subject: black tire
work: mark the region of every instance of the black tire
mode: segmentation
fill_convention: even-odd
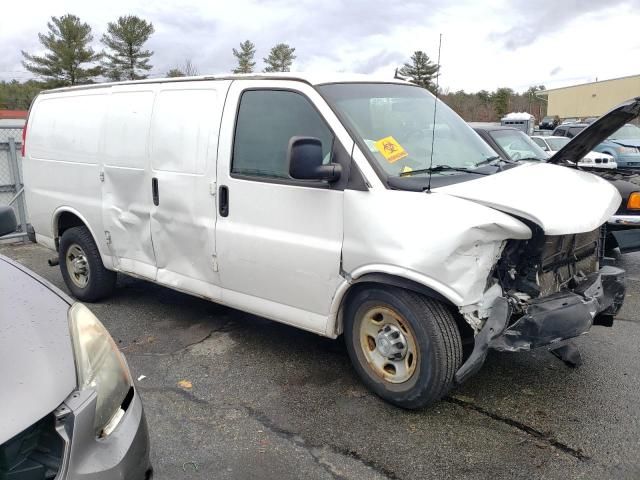
[[[454,375],[462,362],[463,351],[461,337],[452,313],[439,302],[416,293],[394,287],[378,286],[361,288],[352,295],[345,309],[344,330],[346,346],[354,368],[369,389],[386,401],[402,408],[413,409],[423,408],[437,401],[447,394],[453,385]],[[379,308],[396,313],[408,326],[408,332],[404,324],[407,339],[413,334],[413,345],[418,349],[417,358],[413,372],[407,380],[400,383],[393,383],[382,377],[367,359],[367,354],[378,351],[378,346],[366,353],[364,349],[371,349],[370,336],[366,336],[367,346],[363,345],[364,339],[361,335],[362,322],[366,322],[365,316]]]
[[[98,248],[89,231],[86,227],[73,227],[64,231],[59,243],[59,264],[64,281],[74,297],[81,301],[92,302],[102,299],[111,295],[115,287],[117,276],[115,272],[105,269]],[[88,273],[88,278],[85,286],[80,286],[76,281],[72,280],[73,273],[68,271],[67,258],[70,250],[76,246],[83,251]]]

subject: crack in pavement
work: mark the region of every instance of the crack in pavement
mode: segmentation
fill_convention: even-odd
[[[332,468],[332,466],[322,459],[318,452],[314,452],[314,449],[321,449],[325,447],[329,448],[333,453],[352,459],[370,468],[386,478],[390,480],[401,480],[396,474],[385,467],[381,466],[374,462],[362,458],[356,451],[343,448],[328,444],[317,445],[308,442],[299,435],[278,425],[271,419],[263,413],[256,410],[252,407],[245,405],[242,406],[249,415],[273,433],[307,450],[314,460],[334,477],[339,480],[347,480]]]
[[[535,428],[513,419],[499,415],[467,401],[451,396],[447,396],[442,400],[472,411],[474,411],[495,420],[508,425],[519,430],[544,442],[548,445],[581,461],[585,461],[590,460],[590,457],[584,454],[581,449],[575,449],[557,440],[551,436]]]
[[[172,352],[139,352],[141,353],[127,351],[127,349],[138,345],[138,344],[133,343],[119,349],[127,356],[150,357],[158,356],[159,357],[172,356],[177,355],[186,351],[193,346],[200,344],[209,339],[216,333],[225,333],[234,330],[233,328],[227,329],[226,327],[235,323],[233,321],[229,321],[219,327],[211,329],[206,335],[199,340],[188,344]]]
[[[617,317],[615,317],[614,321],[619,321],[633,323],[640,323],[640,319],[632,319]]]
[[[389,480],[402,480],[394,472],[374,462],[364,459],[356,451],[327,444],[316,444],[309,442],[296,433],[279,426],[265,414],[248,405],[240,404],[236,405],[227,403],[219,404],[195,396],[192,392],[176,387],[149,387],[137,386],[138,390],[145,392],[165,393],[169,392],[177,394],[186,400],[201,405],[212,406],[217,409],[224,408],[244,409],[248,416],[258,422],[265,428],[277,436],[306,450],[315,463],[337,480],[349,480],[335,470],[329,462],[322,458],[321,450],[326,448],[333,453],[354,460],[367,467]]]

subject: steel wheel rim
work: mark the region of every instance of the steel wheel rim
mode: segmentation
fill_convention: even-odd
[[[419,354],[414,334],[407,321],[397,312],[387,307],[378,306],[367,310],[361,319],[359,330],[360,347],[370,369],[376,376],[387,382],[396,384],[403,383],[411,379],[417,367]],[[389,347],[388,340],[396,344],[400,343],[404,344],[405,349],[400,349],[394,346]],[[405,352],[399,358],[397,354],[401,352]]]
[[[70,278],[75,285],[80,288],[85,288],[89,281],[90,271],[86,255],[83,249],[78,244],[73,244],[68,248],[65,259],[67,270]]]

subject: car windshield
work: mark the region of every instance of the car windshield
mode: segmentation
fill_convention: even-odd
[[[488,133],[505,152],[511,160],[529,159],[546,161],[549,157],[541,148],[526,135],[522,131],[514,129],[506,129],[502,130],[493,130]]]
[[[497,155],[461,118],[442,102],[438,101],[434,125],[435,97],[426,90],[416,86],[388,83],[345,83],[321,85],[318,89],[354,134],[367,155],[389,176],[411,175],[410,172],[443,165],[459,169],[473,169],[479,164]],[[435,173],[446,175],[461,173],[442,168]]]
[[[640,139],[640,128],[634,125],[626,124],[619,129],[610,136],[610,138],[620,140],[629,140],[633,139],[635,140]]]
[[[547,138],[546,140],[552,151],[557,151],[564,147],[568,142],[569,144],[570,139],[566,137],[560,137],[556,138]]]

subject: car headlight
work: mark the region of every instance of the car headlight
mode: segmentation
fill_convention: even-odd
[[[79,389],[95,389],[97,397],[94,425],[97,436],[108,435],[117,425],[123,414],[121,406],[132,385],[130,373],[123,357],[111,336],[99,320],[87,307],[80,303],[75,303],[69,310],[69,318],[70,328],[74,349]]]
[[[627,203],[627,209],[632,210],[640,210],[640,192],[633,192],[629,195]]]
[[[619,146],[621,147],[616,147],[616,149],[618,152],[619,153],[636,153],[638,149],[631,147]]]

